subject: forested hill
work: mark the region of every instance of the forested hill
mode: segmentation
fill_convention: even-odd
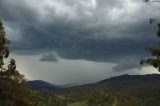
[[[41,101],[39,102],[46,104],[45,106],[159,106],[160,102],[160,75],[158,74],[149,74],[147,75],[123,75],[103,80],[96,83],[79,86],[71,87],[59,90],[55,90],[55,89],[47,91],[48,90],[42,90],[41,87],[37,90],[37,94]],[[50,85],[52,86],[52,84],[49,84]],[[48,86],[48,82],[47,85]]]
[[[126,74],[124,75],[119,76],[108,78],[110,79],[106,79],[99,82],[97,83],[101,83],[111,81],[116,81],[114,82],[120,81],[120,82],[124,81],[128,82],[129,81],[135,81],[139,80],[143,81],[148,80],[158,80],[159,79],[160,81],[160,74],[153,74],[139,75],[130,75]]]
[[[35,80],[33,81],[27,81],[26,85],[27,85],[28,88],[38,90],[45,90],[54,91],[62,89],[60,86],[52,84],[48,82],[40,80]]]
[[[126,85],[126,87],[133,84],[133,85],[136,84],[142,84],[142,85],[147,83],[151,83],[160,82],[160,74],[155,74],[139,75],[132,75],[124,74],[126,75],[122,75],[114,77],[113,77],[100,81],[96,83],[88,84],[79,86],[75,86],[71,85],[74,87],[65,87],[62,85],[63,86],[53,84],[45,81],[39,80],[27,81],[27,86],[32,89],[43,90],[43,89],[48,90],[54,91],[55,90],[67,88],[68,89],[78,88],[90,86],[96,86],[105,84],[103,85],[108,86],[112,86],[112,87],[116,86],[120,86],[125,87]]]

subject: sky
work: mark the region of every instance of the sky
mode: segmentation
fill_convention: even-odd
[[[114,76],[125,74],[143,74],[158,73],[157,70],[148,65],[142,66],[138,65],[140,60],[151,55],[145,51],[145,47],[154,47],[158,45],[158,40],[155,35],[157,29],[156,22],[150,25],[148,20],[151,18],[156,18],[158,22],[160,15],[158,11],[160,9],[160,5],[157,3],[146,4],[141,0],[40,0],[0,0],[0,18],[3,22],[5,27],[6,36],[10,41],[9,47],[10,49],[10,58],[16,58],[17,66],[21,73],[25,74],[27,80],[44,80],[56,84],[77,84],[92,83]]]

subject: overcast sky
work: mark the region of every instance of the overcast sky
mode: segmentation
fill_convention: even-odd
[[[36,79],[48,81],[55,84],[78,83],[87,83],[99,81],[104,79],[110,77],[122,74],[137,74],[156,73],[156,70],[148,66],[142,67],[139,65],[139,61],[150,55],[145,50],[146,47],[150,47],[158,45],[158,41],[155,35],[156,31],[156,22],[151,25],[149,23],[149,18],[159,18],[160,16],[159,12],[160,8],[159,4],[154,3],[149,5],[147,5],[140,0],[40,0],[0,0],[0,16],[5,26],[7,37],[10,41],[11,57],[15,58],[17,62],[18,68],[21,73],[25,74],[27,79],[32,80]]]

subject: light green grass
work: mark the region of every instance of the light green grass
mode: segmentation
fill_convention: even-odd
[[[86,102],[87,101],[83,101],[81,102],[77,102],[72,104],[66,105],[69,106],[88,106]]]

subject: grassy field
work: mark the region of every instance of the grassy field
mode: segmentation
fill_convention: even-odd
[[[68,106],[88,106],[86,102],[87,101],[81,101],[83,102],[79,102],[67,105]]]

